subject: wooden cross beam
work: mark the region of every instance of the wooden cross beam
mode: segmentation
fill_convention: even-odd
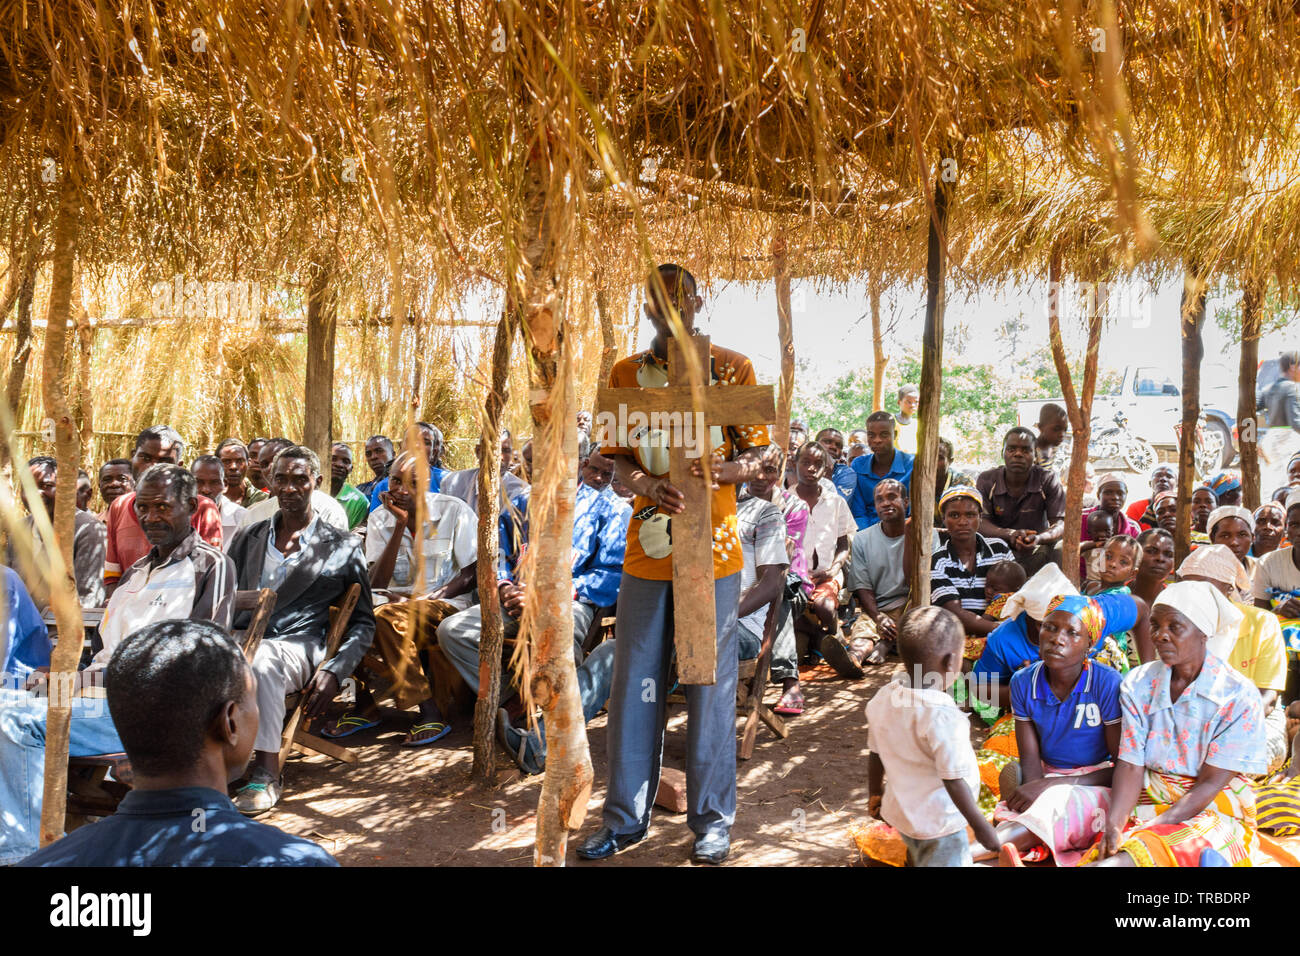
[[[609,414],[622,424],[634,416],[645,416],[649,429],[665,431],[669,442],[668,480],[684,495],[684,511],[671,517],[669,526],[673,574],[673,613],[678,679],[683,684],[714,684],[716,679],[716,633],[710,479],[707,467],[702,478],[691,475],[692,463],[699,458],[707,462],[712,450],[710,435],[712,425],[771,425],[775,416],[775,390],[769,386],[709,385],[708,378],[711,368],[708,336],[693,336],[684,344],[695,353],[706,381],[698,388],[691,388],[682,344],[671,338],[668,343],[668,385],[657,388],[599,388],[596,403],[597,416]],[[629,448],[630,437],[621,428],[616,442]],[[683,428],[688,415],[694,428]]]

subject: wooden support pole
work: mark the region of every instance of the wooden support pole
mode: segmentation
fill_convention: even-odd
[[[72,684],[82,650],[82,616],[72,575],[75,502],[80,443],[67,398],[67,372],[65,363],[80,212],[80,196],[69,178],[62,184],[54,231],[53,261],[42,372],[46,418],[53,420],[58,467],[53,527],[57,554],[50,583],[50,597],[60,637],[51,657],[45,752],[44,784],[39,843],[43,846],[62,836],[65,823]]]
[[[596,309],[602,337],[602,348],[600,369],[596,384],[597,388],[608,386],[612,369],[618,358],[618,353],[612,314],[609,310],[609,292],[603,281],[598,276],[595,297]]]
[[[541,707],[545,721],[547,760],[538,812],[534,864],[540,866],[564,866],[568,833],[582,825],[594,780],[573,654],[571,556],[577,462],[577,440],[571,362],[566,339],[562,343],[550,323],[558,321],[547,308],[536,308],[525,313],[532,352],[530,398],[533,426],[534,481],[529,503],[528,594],[520,640],[528,639],[534,667],[529,687],[532,699]]]
[[[1202,332],[1206,316],[1207,280],[1198,267],[1189,264],[1185,270],[1180,319],[1182,368],[1182,421],[1179,445],[1178,499],[1179,503],[1175,536],[1175,569],[1190,552],[1192,521],[1190,504],[1192,492],[1196,482],[1195,445],[1196,431],[1200,410],[1200,368],[1204,353]]]
[[[780,354],[780,378],[773,443],[784,451],[788,446],[793,394],[795,354],[792,325],[791,284],[787,243],[783,232],[778,231],[772,243],[771,250],[776,297]]]
[[[1262,488],[1258,453],[1259,425],[1257,418],[1256,396],[1259,344],[1262,327],[1263,284],[1257,277],[1248,277],[1243,284],[1241,308],[1241,345],[1237,417],[1240,453],[1240,466],[1244,506],[1252,511],[1259,507],[1265,494],[1272,490]]]
[[[37,269],[37,256],[23,261],[23,270],[17,289],[16,339],[5,391],[5,400],[11,412],[13,422],[17,424],[23,421],[22,393],[32,349],[32,311]],[[6,461],[12,456],[12,450],[5,441],[4,452]]]
[[[947,267],[947,224],[954,183],[946,182],[941,174],[936,178],[932,214],[930,218],[927,245],[926,305],[923,341],[917,452],[911,485],[911,517],[908,545],[911,566],[907,568],[912,607],[928,606],[930,599],[930,563],[941,400],[946,271]]]
[[[1066,486],[1066,505],[1064,534],[1062,544],[1062,564],[1065,575],[1077,587],[1081,586],[1080,571],[1080,553],[1082,533],[1082,505],[1090,436],[1091,411],[1097,375],[1097,359],[1103,315],[1103,305],[1095,292],[1089,297],[1088,326],[1088,340],[1081,391],[1076,391],[1065,350],[1060,325],[1062,278],[1061,252],[1054,249],[1049,264],[1049,287],[1048,310],[1050,348],[1061,385],[1072,434],[1072,447]]]
[[[496,713],[501,694],[503,631],[497,584],[501,467],[501,414],[507,399],[510,354],[517,320],[517,305],[509,301],[503,310],[494,339],[491,379],[485,402],[481,428],[478,483],[478,542],[477,585],[480,598],[481,622],[478,693],[474,713],[472,778],[491,783],[495,769],[494,753]]]
[[[312,263],[309,267],[306,332],[307,340],[303,444],[320,455],[322,471],[328,481],[331,450],[336,330],[336,305],[332,287],[332,267],[326,263]]]
[[[881,299],[880,278],[879,274],[873,274],[868,281],[868,294],[872,333],[873,360],[872,397],[872,411],[882,411],[884,402],[884,384],[888,363],[883,344],[883,334],[880,310]]]

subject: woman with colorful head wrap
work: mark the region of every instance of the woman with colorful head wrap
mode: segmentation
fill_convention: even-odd
[[[1002,801],[994,810],[1003,863],[1015,864],[1026,851],[1041,860],[1049,851],[1059,866],[1074,866],[1096,836],[1096,820],[1107,812],[1114,757],[1118,751],[1121,719],[1119,692],[1122,679],[1117,671],[1089,659],[1089,651],[1102,640],[1106,627],[1105,612],[1094,599],[1078,595],[1059,595],[1048,602],[1039,630],[1039,648],[1042,659],[1014,673],[1009,684],[1019,761],[1001,772]],[[989,855],[972,846],[973,856]]]
[[[1240,477],[1236,472],[1228,471],[1222,471],[1213,476],[1206,484],[1214,493],[1219,506],[1240,506],[1242,498],[1242,487]]]
[[[1247,775],[1263,773],[1266,768],[1262,707],[1257,689],[1208,647],[1211,641],[1233,640],[1241,615],[1213,586],[1200,581],[1175,583],[1164,590],[1151,608],[1152,640],[1159,658],[1132,671],[1121,685],[1122,729],[1105,828],[1097,844],[1084,859],[1092,866],[1151,866],[1249,865],[1256,842],[1255,805]]]
[[[1086,633],[1098,635],[1089,646],[1088,657],[1113,666],[1122,666],[1123,655],[1110,636],[1121,631],[1131,631],[1147,642],[1147,603],[1128,594],[1108,594],[1085,599],[1055,565],[1049,564],[1036,573],[1005,605],[1003,622],[990,634],[980,658],[975,664],[970,679],[974,693],[983,700],[1009,710],[1011,703],[1011,684],[1014,674],[1040,660],[1039,644],[1041,624],[1053,612],[1070,615],[1081,614],[1080,625]],[[1012,715],[1008,713],[995,723],[977,756],[982,782],[980,806],[991,813],[1003,788],[999,775],[1019,754]]]

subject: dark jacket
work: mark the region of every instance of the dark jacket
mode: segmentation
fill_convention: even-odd
[[[311,539],[306,544],[301,555],[294,554],[292,567],[277,593],[277,601],[263,639],[270,640],[304,634],[317,635],[323,645],[328,627],[330,606],[340,604],[352,583],[361,585],[361,592],[336,656],[323,667],[341,681],[350,675],[371,645],[375,629],[372,596],[367,566],[357,537],[317,520]],[[239,590],[256,590],[260,587],[268,540],[275,521],[274,517],[249,526],[238,533],[227,552],[237,569]],[[234,623],[235,628],[246,627],[251,613],[246,611],[239,614]]]

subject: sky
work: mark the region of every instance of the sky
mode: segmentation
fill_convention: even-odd
[[[836,289],[816,289],[811,281],[797,280],[792,283],[793,324],[798,375],[795,395],[815,394],[819,381],[829,384],[853,369],[870,372],[872,361],[871,332],[865,281]],[[1006,321],[1019,316],[1025,325],[1018,348],[1023,360],[1048,341],[1047,282],[989,285],[971,294],[950,294],[945,315],[945,362],[1000,365],[1015,360],[1006,337],[998,332]],[[1164,367],[1177,382],[1180,378],[1180,279],[1168,280],[1153,290],[1144,279],[1111,289],[1111,316],[1103,332],[1099,355],[1100,370],[1120,373],[1129,362]],[[744,353],[752,359],[760,383],[775,383],[780,375],[775,294],[771,281],[722,283],[700,290],[705,302],[698,325],[717,343]],[[1216,309],[1236,308],[1238,293],[1210,293],[1203,335],[1206,355],[1202,368],[1202,387],[1221,385],[1236,388],[1240,346],[1215,320]],[[919,353],[923,330],[924,292],[919,286],[886,288],[882,296],[882,323],[894,326],[885,339],[886,354]],[[1081,357],[1086,343],[1082,301],[1077,286],[1070,285],[1061,299],[1063,337],[1073,360]],[[1260,358],[1274,358],[1284,348],[1300,349],[1300,323],[1289,329],[1270,333],[1261,339]],[[480,329],[462,329],[459,362],[471,367],[477,358]],[[638,309],[635,348],[645,347],[652,332]],[[963,330],[961,349],[954,344],[954,330]],[[484,316],[500,304],[482,302]],[[887,380],[887,393],[902,382]],[[465,317],[475,317],[472,303]]]
[[[838,290],[816,291],[809,282],[792,284],[793,323],[797,361],[808,365],[804,380],[831,382],[852,369],[871,370],[871,329],[865,283]],[[1145,281],[1112,291],[1115,316],[1104,329],[1099,355],[1099,369],[1119,372],[1132,361],[1166,367],[1178,381],[1180,364],[1180,281],[1174,279],[1149,294]],[[1021,316],[1027,325],[1018,348],[1025,356],[1048,342],[1047,289],[1046,281],[1033,288],[1007,286],[987,287],[971,296],[950,296],[945,314],[946,329],[966,328],[964,351],[945,344],[945,359],[975,364],[999,364],[1008,361],[1009,342],[997,332],[1008,319]],[[775,295],[771,283],[734,283],[714,289],[700,324],[717,342],[736,348],[751,357],[760,381],[776,381],[779,365]],[[919,287],[887,289],[882,298],[882,321],[897,320],[885,343],[886,353],[918,352],[923,332],[924,294]],[[1203,336],[1205,345],[1204,384],[1236,384],[1240,347],[1214,321],[1215,308],[1235,306],[1236,295],[1209,298]],[[1074,357],[1081,355],[1087,340],[1079,303],[1067,289],[1062,316],[1063,339]],[[1296,328],[1267,335],[1261,341],[1260,358],[1274,358],[1286,342],[1298,347]]]

